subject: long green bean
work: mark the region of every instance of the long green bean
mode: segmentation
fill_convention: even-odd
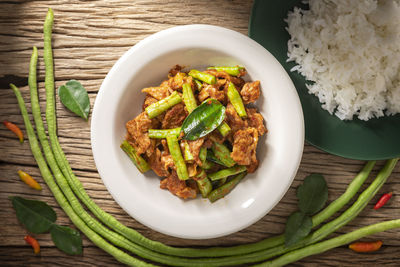
[[[169,135],[171,136],[167,136],[167,142],[168,148],[173,159],[179,179],[183,180],[187,180],[189,177],[187,167],[182,156],[181,150],[178,141],[177,137],[174,135]]]
[[[108,226],[135,242],[141,245],[166,254],[177,255],[188,257],[215,257],[249,253],[254,251],[261,250],[281,244],[281,236],[271,238],[255,243],[226,248],[213,248],[205,249],[183,248],[178,248],[167,246],[159,242],[153,241],[146,238],[133,229],[127,227],[118,221],[112,216],[101,209],[87,194],[79,180],[75,177],[58,141],[55,131],[48,131],[57,162],[60,166],[63,172],[74,191],[85,205],[99,218]],[[54,106],[48,103],[48,106],[53,110],[49,112],[46,107],[46,119],[48,113],[51,114],[53,111],[53,116],[55,119]],[[45,57],[45,63],[46,69],[52,66],[52,61]],[[45,50],[49,48],[51,54],[51,37],[47,39],[50,45],[45,46]],[[46,91],[50,94],[54,94],[53,90],[49,90],[48,86],[46,86]],[[46,70],[46,76],[50,75]],[[46,55],[48,51],[43,53]],[[337,206],[339,210],[341,207]],[[55,125],[53,127],[55,130]]]
[[[243,67],[235,66],[233,67],[221,66],[219,67],[209,67],[206,69],[214,69],[218,71],[224,71],[230,75],[234,76],[238,76],[240,73],[240,69],[243,69]]]
[[[186,83],[182,85],[183,100],[187,109],[187,110],[190,114],[197,106],[196,98],[195,97],[193,93],[193,91],[190,84],[188,83]]]
[[[10,86],[16,95],[18,102],[24,121],[32,153],[39,167],[42,176],[60,206],[78,229],[84,233],[92,242],[121,262],[130,266],[155,266],[132,257],[121,250],[113,246],[105,240],[89,227],[85,223],[75,212],[68,201],[64,196],[57,184],[56,184],[43,156],[33,128],[28,115],[24,101],[18,88],[11,83]]]
[[[194,158],[190,150],[190,148],[188,143],[185,139],[184,141],[182,141],[184,145],[184,160],[187,161],[191,162],[195,159]]]
[[[345,245],[367,236],[372,235],[376,233],[386,231],[391,229],[400,228],[400,219],[395,219],[397,220],[392,220],[374,224],[367,226],[361,228],[346,234],[338,236],[334,238],[315,244],[293,251],[271,261],[266,262],[253,266],[264,267],[277,267],[286,265],[311,255],[322,253],[333,248]]]
[[[200,173],[195,177],[199,190],[202,195],[203,198],[206,198],[211,191],[212,189],[212,185],[206,174],[204,170],[202,169]]]
[[[187,74],[190,76],[191,76],[195,79],[197,79],[211,85],[216,83],[216,77],[210,74],[193,69]]]
[[[399,159],[394,159],[388,160],[369,187],[362,192],[355,203],[337,218],[325,224],[320,228],[306,237],[296,245],[289,247],[285,247],[285,245],[276,245],[276,246],[242,255],[236,255],[217,259],[212,263],[220,266],[250,263],[266,260],[314,243],[324,238],[338,229],[353,219],[359,214],[381,187],[388,178]],[[280,241],[278,236],[275,240],[278,244]]]
[[[137,154],[135,148],[126,140],[122,142],[120,146],[122,150],[126,153],[137,168],[141,173],[143,173],[151,169],[149,164],[148,164],[144,158]]]
[[[59,187],[69,203],[74,212],[81,218],[81,220],[95,232],[107,239],[114,244],[141,257],[165,264],[176,266],[203,266],[204,264],[201,260],[193,259],[187,259],[158,253],[134,243],[123,236],[108,229],[88,214],[86,210],[85,211],[72,191],[57,164],[50,146],[44,129],[44,125],[42,120],[40,108],[37,91],[36,74],[36,68],[38,55],[36,47],[34,47],[31,59],[28,83],[29,83],[31,98],[32,113],[36,126],[38,136],[48,165],[51,169]]]
[[[209,193],[208,198],[210,202],[214,202],[221,198],[225,197],[226,195],[230,193],[237,184],[245,177],[246,173],[246,172],[239,174],[233,178],[233,179],[219,187],[215,189]],[[233,263],[227,264],[219,262],[214,266],[225,265],[235,265],[238,263]],[[230,259],[229,258],[228,256],[227,259],[221,257],[221,261],[223,262]]]
[[[213,181],[219,180],[225,178],[239,173],[244,172],[247,170],[245,166],[236,166],[229,168],[220,170],[216,172],[208,174],[208,177]]]
[[[202,164],[201,166],[203,170],[204,169],[207,170],[213,167],[213,163],[207,160],[207,148],[201,146],[199,154],[199,158]]]
[[[221,135],[224,137],[231,131],[231,129],[227,123],[226,122],[222,122],[221,125],[220,124],[217,128]]]
[[[176,92],[178,91],[174,91],[172,94],[165,98],[157,102],[152,104],[145,108],[145,110],[149,117],[151,119],[161,114],[170,108],[177,104],[181,102],[182,100],[181,96]]]
[[[247,117],[247,114],[241,97],[239,93],[232,82],[230,82],[228,87],[227,94],[228,97],[234,108],[240,117],[244,118]]]
[[[148,130],[149,138],[161,139],[165,138],[169,135],[174,135],[179,136],[181,129],[179,126],[178,128],[168,129],[150,129]]]
[[[231,158],[230,153],[231,153],[228,148],[224,145],[217,142],[213,142],[212,149],[213,152],[216,158],[222,162],[224,166],[231,167],[233,166],[237,163]]]

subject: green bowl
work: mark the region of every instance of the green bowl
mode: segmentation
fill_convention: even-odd
[[[306,81],[304,77],[297,72],[290,72],[290,69],[296,64],[286,62],[287,56],[287,43],[289,39],[289,35],[285,28],[287,26],[284,20],[287,16],[288,11],[293,9],[295,6],[306,7],[301,4],[301,0],[255,0],[253,5],[252,12],[249,24],[249,36],[263,46],[276,57],[288,73],[295,85],[301,101],[304,114],[305,124],[305,138],[307,142],[327,152],[347,158],[363,160],[374,160],[394,158],[400,156],[400,114],[393,116],[387,116],[367,121],[363,121],[356,119],[349,121],[342,121],[334,115],[329,114],[326,110],[322,109],[321,105],[316,96],[309,94],[305,85]]]

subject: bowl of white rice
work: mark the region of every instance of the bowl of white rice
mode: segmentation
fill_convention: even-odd
[[[400,156],[400,0],[371,0],[355,1],[349,0],[269,1],[255,0],[249,26],[249,36],[267,48],[280,62],[289,74],[295,85],[302,103],[305,118],[306,134],[306,141],[328,152],[348,158],[367,160],[378,159],[386,159]]]

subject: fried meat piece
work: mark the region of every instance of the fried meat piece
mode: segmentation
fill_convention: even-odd
[[[170,174],[165,167],[165,162],[162,161],[162,155],[161,151],[157,148],[155,148],[155,151],[148,157],[148,161],[152,169],[157,175],[161,177],[165,177],[169,175]]]
[[[129,136],[129,140],[133,145],[136,148],[138,155],[148,152],[145,154],[150,155],[154,151],[155,143],[153,139],[153,143],[148,134],[148,130],[152,128],[157,128],[158,124],[158,120],[153,120],[149,118],[146,112],[142,112],[142,113],[132,120],[128,121],[126,124],[126,128],[128,132]]]
[[[247,104],[255,102],[259,97],[260,95],[260,81],[256,81],[252,82],[249,82],[245,83],[240,92],[240,94],[242,97],[244,104]]]
[[[149,87],[142,89],[142,92],[146,93],[156,99],[159,100],[163,99],[167,97],[171,94],[172,90],[169,87],[165,86],[161,86],[159,87]]]
[[[180,180],[177,175],[176,171],[173,171],[168,177],[160,181],[160,188],[164,189],[168,189],[171,193],[179,197],[184,199],[191,198],[196,198],[197,192],[196,194],[196,190],[186,185],[186,183],[184,180]]]
[[[234,133],[238,130],[246,128],[248,126],[247,121],[242,119],[237,113],[235,109],[231,103],[229,103],[226,107],[225,113],[226,115],[226,121],[231,128],[232,129],[232,133]]]
[[[257,129],[259,136],[261,136],[268,132],[267,131],[266,127],[264,125],[263,121],[264,121],[263,117],[260,113],[259,114],[255,108],[251,108],[247,109],[246,107],[246,111],[248,116],[246,119],[246,120],[248,123],[249,127],[252,127]]]
[[[258,141],[258,131],[254,128],[250,127],[243,130],[238,130],[234,135],[233,150],[231,154],[232,159],[240,165],[246,165],[248,168],[248,172],[250,173],[255,171],[258,165],[258,161],[256,157],[256,149]]]
[[[184,104],[180,103],[179,103],[167,111],[162,122],[162,128],[165,129],[170,129],[180,127],[188,114],[187,110],[185,108]]]
[[[218,90],[215,86],[211,85],[205,85],[207,86],[203,86],[203,87],[198,95],[198,98],[200,102],[202,102],[208,98],[213,98],[223,103],[227,102],[226,101],[226,95],[224,91],[222,90]]]

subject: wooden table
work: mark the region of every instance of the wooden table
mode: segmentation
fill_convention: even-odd
[[[19,86],[26,100],[28,99],[27,75],[32,45],[38,47],[40,56],[39,75],[40,98],[43,102],[44,89],[44,67],[42,59],[42,26],[48,7],[53,7],[55,14],[55,21],[53,41],[55,64],[56,88],[71,79],[79,79],[89,92],[92,106],[99,88],[106,74],[120,56],[139,41],[155,32],[178,25],[201,23],[223,26],[246,34],[252,4],[251,0],[213,0],[197,1],[185,0],[155,1],[101,0],[93,1],[63,0],[41,1],[22,1],[11,0],[0,3],[0,120],[10,120],[24,128],[16,99],[7,85],[11,82]],[[295,190],[304,177],[311,173],[322,173],[327,180],[329,187],[329,202],[343,193],[347,185],[362,167],[365,162],[333,156],[306,144],[302,161],[294,183],[281,201],[269,214],[253,225],[237,233],[221,238],[206,240],[186,240],[170,237],[151,230],[132,219],[115,203],[100,179],[93,160],[90,142],[90,124],[70,113],[57,100],[58,130],[61,144],[74,170],[89,194],[97,204],[127,225],[134,228],[147,237],[167,244],[179,246],[225,246],[253,242],[282,232],[287,216],[296,209],[297,202]],[[1,125],[0,130],[0,265],[15,266],[118,266],[118,262],[84,237],[84,254],[80,256],[67,256],[54,247],[49,234],[35,235],[41,244],[42,250],[40,256],[34,256],[31,248],[25,244],[23,237],[27,232],[18,222],[8,197],[14,195],[46,201],[56,210],[59,224],[73,225],[59,207],[43,181],[26,141],[21,145],[10,131]],[[400,230],[373,235],[372,239],[382,239],[385,245],[380,251],[366,255],[354,253],[344,246],[300,261],[298,265],[368,266],[387,265],[400,266]],[[345,233],[362,226],[388,219],[400,218],[400,169],[398,165],[389,182],[385,184],[380,193],[392,191],[396,194],[388,205],[376,212],[372,208],[372,203],[353,221],[338,232]],[[17,172],[20,168],[36,177],[45,188],[40,192],[29,188],[20,181]],[[378,162],[374,172],[382,166],[383,162]],[[371,202],[375,203],[378,197]]]

